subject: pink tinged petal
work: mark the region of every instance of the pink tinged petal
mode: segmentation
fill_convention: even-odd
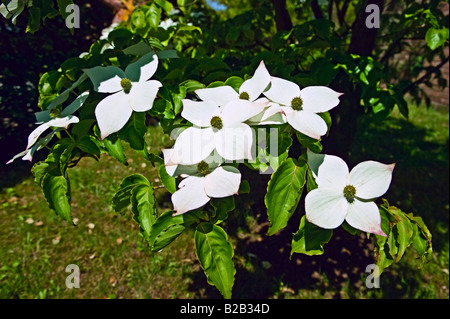
[[[70,115],[62,118],[56,118],[46,122],[47,125],[51,127],[63,127],[67,128],[70,124],[76,123],[80,122],[79,121],[78,117]]]
[[[373,161],[365,161],[355,166],[350,173],[349,184],[355,187],[356,191],[356,197],[364,199],[371,199],[376,198],[386,193],[390,185],[392,177],[392,174],[395,164],[388,165]]]
[[[241,175],[238,169],[231,166],[222,166],[224,167],[219,167],[209,174],[205,176],[205,190],[206,194],[210,197],[217,198],[221,198],[225,197],[230,196],[238,192],[241,180]]]
[[[247,124],[241,123],[233,127],[226,127],[216,132],[215,137],[215,146],[217,153],[221,156],[226,160],[242,160],[247,159],[251,160],[257,155],[251,153],[254,149],[253,144],[254,139],[253,136],[253,130]]]
[[[334,229],[341,225],[345,219],[348,208],[348,203],[341,192],[334,190],[318,188],[309,192],[305,198],[305,207],[306,217],[308,221],[322,228],[329,229]]]
[[[215,134],[212,128],[205,128],[203,129],[194,127],[190,127],[183,131],[178,137],[173,147],[173,153],[168,164],[172,165],[174,164],[191,165],[196,164],[208,157],[215,148]]]
[[[133,82],[144,82],[151,78],[157,70],[158,64],[158,59],[154,51],[146,54],[140,58],[136,62],[129,64],[125,70],[126,76]]]
[[[28,149],[33,145],[34,145],[44,131],[48,129],[50,127],[47,122],[43,124],[39,125],[37,128],[32,131],[28,137],[28,141],[26,149]]]
[[[344,188],[347,184],[348,177],[349,173],[348,167],[344,160],[336,156],[330,155],[315,154],[309,151],[308,156],[309,164],[312,170],[316,175],[316,181],[317,185],[321,188],[334,189],[342,195]],[[319,158],[324,157],[321,159]]]
[[[210,199],[205,192],[205,177],[190,176],[185,179],[179,184],[179,188],[176,192],[172,194],[171,198],[174,208],[174,209],[177,212],[172,215],[177,215],[182,214],[188,211],[196,209],[206,204]]]
[[[129,105],[131,109],[137,112],[143,112],[147,111],[152,108],[154,100],[157,94],[158,90],[162,85],[159,81],[153,80],[145,82],[133,82],[131,90],[128,95],[129,99]]]
[[[355,228],[363,231],[380,235],[387,237],[387,235],[382,231],[381,226],[381,218],[378,207],[374,202],[363,202],[356,199],[354,202],[348,205],[348,211],[347,215],[345,219],[349,225]]]
[[[272,76],[271,81],[271,86],[269,90],[263,93],[267,98],[275,102],[286,106],[290,106],[293,98],[300,96],[300,87],[293,82]]]
[[[101,134],[101,138],[103,139],[113,133],[117,132],[126,124],[130,117],[133,111],[129,106],[128,101],[128,95],[122,92],[118,92],[105,98],[99,102],[95,110],[96,117]]]
[[[220,106],[225,106],[229,102],[234,100],[239,99],[239,95],[231,86],[225,85],[227,86],[223,86],[211,88],[197,89],[195,92],[200,99],[204,101],[210,101]]]
[[[27,160],[31,162],[32,162],[32,155],[33,155],[31,150],[28,150],[26,154],[24,155],[26,156],[23,156],[22,160]]]
[[[222,120],[225,127],[230,127],[243,122],[258,114],[264,110],[270,102],[264,100],[260,102],[253,102],[246,100],[239,99],[231,102],[226,105],[222,108],[220,116]]]
[[[215,102],[211,101],[194,101],[187,99],[182,99],[183,106],[183,110],[181,116],[190,122],[200,127],[210,127],[212,117],[220,115],[220,108]]]
[[[312,87],[307,87],[301,90],[300,95],[303,102],[303,106],[304,110],[316,113],[326,112],[338,105],[340,101],[338,97],[342,94],[324,86],[310,86]]]
[[[239,94],[245,92],[249,95],[249,101],[255,101],[267,87],[270,83],[271,77],[263,61],[261,61],[252,78],[249,79],[243,82],[239,90]]]
[[[294,111],[286,114],[287,121],[293,128],[302,133],[312,138],[319,140],[321,136],[326,135],[328,128],[325,121],[318,115],[312,112],[306,111]]]

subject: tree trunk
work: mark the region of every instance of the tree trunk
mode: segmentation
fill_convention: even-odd
[[[363,108],[360,103],[361,95],[361,91],[359,86],[355,86],[350,80],[345,72],[341,71],[330,85],[330,87],[339,92],[344,93],[340,99],[340,104],[335,108],[330,111],[332,119],[332,125],[328,137],[323,138],[324,152],[339,156],[345,160],[349,159],[352,144],[356,133],[358,118],[364,113]],[[361,7],[352,26],[352,31],[351,42],[348,49],[348,54],[355,54],[363,56],[370,56],[375,48],[376,38],[378,29],[374,28],[369,29],[366,25],[366,19],[368,15],[365,11],[368,4],[376,4],[380,9],[380,15],[383,7],[383,0],[367,0]]]
[[[292,26],[292,22],[288,12],[286,8],[286,0],[271,0],[275,11],[275,19],[277,30],[278,31],[287,30],[291,30]]]

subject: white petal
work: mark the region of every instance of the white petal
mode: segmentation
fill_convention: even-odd
[[[349,204],[348,214],[347,212],[346,220],[348,224],[355,228],[363,231],[380,235],[388,237],[381,229],[381,218],[378,207],[374,202],[363,202],[356,199],[353,203]]]
[[[325,188],[334,189],[342,195],[344,188],[347,184],[349,172],[347,164],[340,158],[336,156],[330,155],[325,155],[322,160],[320,160],[321,154],[316,154],[316,156],[312,157],[311,153],[308,153],[308,160],[310,165],[313,172],[317,171],[316,180],[318,187]],[[311,163],[309,160],[311,155]]]
[[[123,90],[121,83],[122,78],[118,77],[120,76],[115,75],[114,77],[104,81],[100,83],[98,87],[97,92],[106,93],[115,93],[120,91]]]
[[[121,79],[126,77],[125,73],[119,68],[115,66],[111,66],[105,67],[98,66],[84,71],[89,77],[92,81],[94,90],[101,93],[113,93],[123,90],[122,86],[120,85]]]
[[[201,207],[207,203],[211,199],[206,195],[204,186],[205,182],[205,177],[190,176],[182,181],[179,185],[179,189],[174,193],[172,194],[171,198],[174,208],[176,212],[174,215],[178,215],[197,208]]]
[[[328,128],[325,121],[318,115],[312,112],[306,111],[293,111],[286,114],[287,121],[293,128],[302,133],[312,138],[319,140],[321,136],[326,135]]]
[[[159,81],[153,80],[145,82],[133,82],[132,87],[128,95],[129,99],[129,105],[131,109],[137,112],[143,112],[148,110],[152,108],[154,100],[157,94],[158,90],[162,85]]]
[[[286,106],[290,106],[293,98],[300,96],[300,87],[296,83],[276,77],[271,77],[271,86],[269,90],[263,93],[267,98],[275,102]]]
[[[253,159],[257,154],[252,154],[253,146],[253,130],[247,124],[241,123],[231,127],[225,127],[217,132],[216,131],[215,138],[215,146],[218,153],[226,160],[236,160]]]
[[[79,122],[79,118],[75,116],[71,115],[68,116],[60,118],[56,118],[49,121],[46,124],[51,127],[63,127],[67,128],[70,124],[77,123]]]
[[[225,127],[230,127],[243,122],[258,114],[264,110],[269,103],[269,101],[253,102],[246,100],[239,99],[231,102],[227,104],[222,108],[221,115],[222,120]]]
[[[375,161],[365,161],[357,165],[350,171],[349,184],[354,186],[356,189],[356,196],[360,198],[367,199],[377,198],[385,193],[388,189],[390,185],[392,177],[392,174],[395,164],[386,165]]]
[[[230,196],[238,192],[241,180],[241,175],[238,169],[234,167],[230,166],[222,166],[224,167],[219,167],[209,174],[205,176],[205,190],[206,194],[210,197],[216,198],[220,198]]]
[[[33,145],[34,145],[42,133],[50,127],[47,122],[43,124],[39,125],[37,128],[32,131],[28,137],[28,141],[26,149],[27,150]]]
[[[255,101],[267,87],[271,81],[271,77],[263,61],[261,61],[252,78],[249,79],[243,82],[239,90],[239,94],[245,92],[249,94],[249,101]]]
[[[215,134],[212,128],[206,128],[202,129],[194,127],[190,127],[183,131],[178,137],[173,147],[174,150],[171,158],[169,162],[170,165],[177,164],[188,165],[197,164],[209,156],[215,147]]]
[[[172,156],[173,152],[173,149],[163,149],[162,151],[166,170],[169,175],[172,176],[176,176],[175,173],[176,170],[178,165],[176,164],[170,164],[170,160]]]
[[[229,102],[234,100],[239,99],[239,95],[231,86],[225,85],[227,86],[222,86],[211,88],[198,89],[194,91],[202,101],[210,101],[215,103],[220,106],[225,106]]]
[[[307,87],[301,90],[300,95],[303,102],[303,106],[304,110],[316,113],[326,112],[338,105],[340,101],[338,97],[342,94],[324,86],[310,86],[312,87]]]
[[[101,138],[103,139],[111,134],[119,131],[127,122],[133,112],[128,103],[128,96],[123,92],[119,92],[105,98],[99,102],[95,110],[96,117],[101,134]]]
[[[200,127],[210,127],[211,125],[210,121],[212,117],[220,115],[220,108],[215,102],[211,101],[194,101],[187,99],[182,99],[183,106],[183,110],[181,116],[190,122]]]
[[[286,115],[284,114],[282,109],[279,104],[271,102],[270,102],[268,107],[267,107],[260,113],[256,115],[248,120],[249,123],[255,125],[265,125],[278,124],[282,124],[286,123]]]
[[[329,229],[333,229],[341,225],[344,220],[347,213],[348,203],[341,193],[328,189],[317,188],[309,192],[305,198],[305,207],[306,217],[308,221],[322,228]]]
[[[154,51],[146,54],[140,58],[136,62],[129,64],[125,70],[126,76],[133,82],[144,82],[151,78],[157,70],[158,64],[158,59]]]

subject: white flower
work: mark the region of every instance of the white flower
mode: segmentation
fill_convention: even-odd
[[[113,93],[99,102],[95,110],[95,113],[101,134],[102,139],[115,132],[119,131],[127,122],[133,111],[140,112],[144,112],[151,109],[158,90],[162,85],[158,80],[148,80],[156,71],[158,64],[158,58],[153,51],[141,57],[138,61],[131,64],[123,71],[119,68],[114,66],[102,67],[96,67],[85,71],[92,81],[94,85],[94,90],[103,93]]]
[[[167,149],[163,151],[167,172],[174,177],[179,175],[184,178],[178,185],[179,189],[173,193],[171,198],[175,211],[174,215],[178,215],[201,207],[209,202],[210,198],[222,198],[237,194],[240,185],[241,175],[237,168],[230,166],[220,166],[224,159],[217,160],[218,157],[210,156],[196,165],[172,165],[168,164],[168,159],[173,155],[173,149]]]
[[[305,205],[306,217],[309,222],[326,229],[334,229],[345,221],[354,228],[379,235],[388,236],[381,230],[381,219],[378,206],[372,201],[382,195],[388,190],[392,178],[392,174],[395,164],[386,165],[375,161],[365,161],[355,166],[350,173],[347,165],[341,158],[330,155],[321,155],[308,152],[308,161],[314,175],[318,187],[308,193],[305,199]]]
[[[268,103],[264,102],[257,103],[246,100],[235,100],[230,102],[222,108],[213,101],[202,101],[198,102],[185,99],[183,101],[183,110],[181,115],[195,125],[186,129],[178,136],[174,145],[174,152],[171,158],[171,163],[178,164],[189,165],[198,163],[203,160],[215,150],[221,156],[227,160],[235,160],[252,159],[253,132],[249,125],[242,123],[258,113]]]
[[[265,66],[264,61],[261,61],[253,76],[249,79],[243,82],[240,87],[237,93],[232,87],[227,85],[218,87],[199,89],[194,92],[204,101],[211,101],[220,106],[223,106],[229,103],[240,99],[247,100],[251,102],[268,102],[265,97],[260,98],[261,95],[270,83],[271,77]],[[286,122],[283,114],[281,114],[281,108],[277,105],[272,106],[272,103],[268,103],[264,104],[259,104],[261,111],[247,121],[253,124],[281,124]]]
[[[23,160],[27,160],[32,161],[32,157],[34,152],[40,148],[46,145],[54,135],[57,131],[54,131],[47,136],[43,138],[38,141],[43,132],[52,127],[63,128],[67,128],[70,124],[80,122],[77,116],[69,115],[62,118],[55,118],[47,122],[43,123],[31,132],[28,138],[28,142],[25,151],[18,154],[6,163],[8,164],[12,162],[17,158],[23,156]]]
[[[275,77],[271,77],[271,88],[263,93],[268,99],[279,104],[286,117],[288,123],[296,130],[308,136],[319,140],[321,136],[326,134],[328,128],[324,120],[315,113],[320,113],[328,111],[339,104],[339,96],[342,94],[323,86],[315,86],[307,87],[301,90],[298,85],[290,81]]]

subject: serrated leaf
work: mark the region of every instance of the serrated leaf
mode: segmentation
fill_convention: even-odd
[[[133,188],[131,192],[131,196],[132,210],[134,214],[134,218],[140,226],[142,233],[147,240],[149,239],[152,226],[155,221],[157,217],[156,215],[155,200],[153,193],[152,185],[146,185],[140,184]]]
[[[150,184],[146,178],[142,175],[138,174],[132,174],[124,179],[120,185],[119,189],[112,199],[112,203],[113,209],[117,212],[121,212],[125,210],[131,203],[131,197],[133,188],[139,185],[143,185],[150,186]]]
[[[234,252],[226,233],[222,228],[217,225],[209,223],[202,223],[197,226],[194,236],[195,240],[196,253],[201,266],[206,274],[209,284],[214,285],[221,293],[225,299],[230,299],[232,294],[232,289],[234,282],[234,278],[236,270],[232,259]]]
[[[42,180],[42,189],[45,197],[51,209],[55,211],[57,215],[61,217],[68,222],[73,223],[71,216],[70,197],[68,181],[64,176],[58,175],[54,175],[47,173]]]
[[[104,145],[107,150],[109,155],[116,159],[120,162],[125,165],[129,165],[128,164],[121,141],[117,136],[117,134],[112,134],[103,140]]]
[[[150,246],[152,251],[158,251],[162,249],[174,241],[186,228],[185,222],[185,218],[184,214],[180,215],[172,216],[175,211],[167,211],[159,216],[156,220],[152,227],[149,238]]]
[[[308,222],[304,215],[301,219],[299,229],[293,236],[291,250],[291,255],[294,253],[301,253],[312,256],[313,255],[320,255],[324,253],[323,245],[329,242],[332,236],[333,231],[329,229],[324,229],[320,228],[313,224]]]
[[[272,235],[286,226],[288,221],[292,215],[296,208],[306,182],[306,175],[307,165],[305,161],[300,161],[298,165],[294,163],[293,158],[289,158],[281,164],[271,178],[268,184],[267,193],[265,197],[265,202],[270,223],[270,226],[267,234]]]
[[[429,48],[432,50],[436,49],[445,43],[445,42],[449,37],[449,29],[447,28],[443,28],[441,29],[429,28],[425,36],[425,39]]]

